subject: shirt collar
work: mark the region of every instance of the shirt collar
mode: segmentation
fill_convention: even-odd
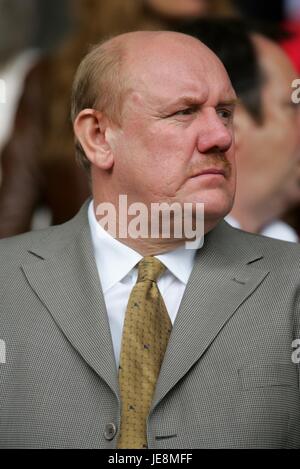
[[[230,215],[227,215],[225,218],[225,222],[226,220],[228,224],[229,223],[232,227],[240,229],[241,227],[238,221]]]
[[[184,245],[174,250],[163,254],[161,254],[156,256],[166,267],[173,275],[179,279],[182,283],[187,284],[188,280],[193,268],[196,251],[195,249],[186,249]]]
[[[140,254],[128,246],[114,238],[102,228],[102,227],[97,221],[95,214],[92,199],[88,209],[88,218],[90,227],[95,258],[100,277],[102,288],[104,293],[110,288],[123,279],[138,263],[143,258]],[[175,250],[155,256],[164,264],[169,271],[183,283],[187,284],[189,277],[192,272],[196,250],[194,249],[186,249],[184,245]]]
[[[264,226],[262,230],[258,233],[264,236],[290,242],[299,242],[298,236],[295,230],[283,221],[279,220],[272,220],[268,225]],[[229,214],[225,219],[229,224],[235,228],[241,229],[240,223]]]

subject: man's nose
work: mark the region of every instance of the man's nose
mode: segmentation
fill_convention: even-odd
[[[224,119],[218,114],[216,110],[211,110],[211,111],[202,116],[202,120],[199,126],[198,144],[197,144],[199,152],[204,154],[214,152],[225,152],[229,150],[233,142],[233,132],[232,123],[229,121],[226,123]]]

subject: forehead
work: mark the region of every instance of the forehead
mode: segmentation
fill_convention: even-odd
[[[138,95],[152,104],[167,103],[176,100],[181,97],[193,96],[203,102],[209,101],[213,102],[222,99],[234,99],[235,95],[230,80],[224,67],[217,57],[207,48],[198,41],[193,39],[184,43],[168,43],[156,48],[151,47],[144,51],[143,56],[133,57],[126,63],[129,69],[131,85],[131,97]]]

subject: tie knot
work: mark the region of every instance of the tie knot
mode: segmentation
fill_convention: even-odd
[[[137,282],[142,282],[146,280],[151,280],[149,281],[157,282],[158,278],[162,275],[166,268],[165,267],[157,258],[150,256],[146,257],[145,257],[139,262],[138,267],[138,278]]]

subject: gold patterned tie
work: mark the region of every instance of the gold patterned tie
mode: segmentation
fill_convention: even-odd
[[[165,267],[157,258],[151,256],[142,258],[138,267],[138,279],[131,293],[127,307],[123,331],[119,372],[119,381],[122,406],[120,435],[117,448],[147,448],[146,424],[156,385],[162,362],[171,332],[172,326],[165,304],[156,283],[160,275],[165,271]]]

